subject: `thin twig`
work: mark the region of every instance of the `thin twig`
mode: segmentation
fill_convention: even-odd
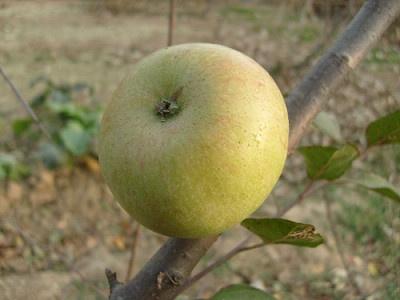
[[[51,140],[51,136],[47,130],[41,122],[36,114],[30,106],[28,102],[22,97],[20,93],[16,87],[4,71],[0,65],[0,73],[13,92],[17,99],[32,119],[37,125],[38,127],[47,138]]]
[[[174,33],[176,16],[175,11],[175,0],[170,0],[169,3],[169,12],[168,31],[168,35],[167,46],[171,46],[173,43],[173,35]]]
[[[332,232],[334,240],[335,247],[339,255],[342,264],[344,268],[348,278],[351,285],[358,295],[362,295],[362,292],[355,279],[352,272],[349,268],[345,258],[344,253],[342,246],[336,226],[336,225],[333,219],[331,205],[330,206],[330,202],[327,198],[324,202],[325,202],[327,220]]]
[[[247,237],[235,247],[230,251],[220,258],[195,275],[190,278],[182,285],[179,288],[180,291],[183,291],[192,285],[203,277],[207,274],[233,257],[241,252],[245,251],[246,248],[244,246],[249,242],[251,237]],[[258,247],[258,243],[256,246]]]
[[[310,193],[313,189],[316,182],[317,181],[310,180],[306,185],[304,189],[293,202],[289,203],[287,206],[282,209],[277,213],[276,217],[280,217],[287,213],[290,210],[295,206],[303,202],[304,200]]]
[[[125,281],[128,281],[132,275],[134,268],[135,259],[137,250],[138,242],[140,235],[141,224],[137,223],[134,233],[134,235],[129,259],[127,272],[126,274]]]

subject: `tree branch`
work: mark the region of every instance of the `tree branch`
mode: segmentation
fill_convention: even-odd
[[[221,265],[225,262],[238,254],[243,251],[245,251],[245,245],[249,242],[250,238],[251,237],[247,237],[235,247],[226,254],[217,260],[195,275],[184,282],[178,289],[178,294],[180,293],[192,285],[203,277],[217,267]]]
[[[290,151],[293,151],[308,127],[315,115],[319,112],[321,105],[328,94],[343,80],[345,76],[350,70],[354,69],[367,52],[399,14],[400,8],[400,1],[396,0],[368,0],[363,6],[344,32],[339,38],[331,49],[321,58],[319,62],[298,86],[294,90],[287,99],[291,133],[291,138],[289,144]]]
[[[400,12],[400,0],[369,0],[363,6],[359,12],[335,44],[287,98],[290,126],[289,153],[294,150],[313,118],[318,112],[327,95],[344,79],[345,75],[357,65],[368,50],[377,40]],[[144,267],[135,278],[123,285],[117,286],[111,293],[110,300],[133,300],[138,299],[145,300],[149,299],[164,300],[174,299],[182,291],[180,287],[201,258],[218,237],[214,236],[203,239],[192,240],[173,238],[167,241]]]
[[[195,239],[182,239],[174,238],[170,239],[165,243],[136,276],[136,277],[124,285],[118,286],[112,291],[110,298],[112,300],[139,299],[143,300],[148,299],[174,299],[177,294],[176,290],[190,274],[192,270],[198,262],[204,255],[218,237],[216,235],[208,238],[193,240]]]

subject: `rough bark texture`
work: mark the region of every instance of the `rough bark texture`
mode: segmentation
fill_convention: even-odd
[[[400,10],[400,0],[368,0],[364,5],[345,31],[330,50],[321,58],[319,62],[300,83],[287,99],[290,124],[290,136],[289,151],[293,151],[315,115],[319,112],[321,105],[326,98],[328,93],[333,89],[344,79],[345,75],[357,65],[369,49],[384,32],[399,14]],[[218,237],[210,237],[205,239],[192,240],[172,238],[165,243],[139,273],[136,277],[122,285],[114,283],[109,300],[167,300],[174,299],[180,291],[179,287],[189,275],[198,262]]]
[[[136,276],[136,277],[124,285],[117,285],[113,284],[113,288],[110,297],[111,300],[139,299],[174,299],[176,296],[176,290],[190,274],[197,263],[204,255],[218,237],[214,236],[203,239],[192,240],[188,239],[180,239],[174,238],[170,239],[165,243]]]

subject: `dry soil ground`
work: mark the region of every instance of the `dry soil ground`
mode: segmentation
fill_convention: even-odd
[[[106,266],[117,271],[122,277],[125,273],[135,224],[113,201],[94,162],[91,167],[49,171],[39,166],[27,181],[10,183],[0,193],[0,300],[41,299],[106,299],[107,291],[103,271]],[[316,249],[302,249],[285,246],[267,247],[240,255],[216,270],[183,295],[182,299],[207,298],[222,286],[231,283],[246,282],[266,290],[279,299],[400,299],[399,282],[400,211],[395,204],[380,197],[343,187],[334,187],[328,191],[316,193],[286,216],[296,221],[313,223],[326,238],[326,244]],[[165,3],[151,2],[128,14],[118,11],[113,13],[92,1],[0,1],[0,63],[28,100],[36,93],[28,84],[35,76],[44,75],[58,82],[85,82],[94,87],[97,102],[104,103],[125,73],[143,56],[165,45],[167,28]],[[212,1],[197,11],[196,6],[186,4],[179,7],[174,42],[215,42],[235,48],[251,56],[271,72],[284,92],[288,92],[318,57],[318,49],[331,42],[346,20],[331,21],[313,16],[306,8],[294,10],[290,7],[233,1]],[[392,43],[387,36],[368,56],[364,63],[345,81],[331,98],[325,110],[335,114],[345,139],[355,143],[364,143],[363,132],[368,122],[400,107],[400,61],[399,44]],[[304,162],[296,153],[290,159],[284,174],[274,193],[256,215],[271,214],[302,191],[305,180]],[[399,185],[399,148],[388,147],[378,153],[371,153],[364,162],[355,164],[356,169],[376,170]],[[0,82],[0,106],[3,128],[0,138],[3,142],[11,137],[7,120],[23,112],[4,83]],[[245,235],[244,229],[237,227],[223,235],[199,265],[199,269],[228,250]],[[135,270],[139,269],[166,238],[143,229],[139,242]],[[334,199],[333,207],[344,258],[361,295],[351,282],[337,252],[323,203],[326,198]],[[332,143],[331,139],[314,128],[304,140],[303,144]],[[316,53],[302,64],[310,52]]]

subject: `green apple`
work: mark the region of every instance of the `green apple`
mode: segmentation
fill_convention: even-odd
[[[220,45],[193,43],[164,48],[148,56],[135,65],[116,90],[104,113],[101,126],[98,148],[103,175],[115,198],[132,217],[151,230],[165,235],[186,238],[197,238],[220,233],[245,219],[261,205],[279,178],[287,155],[288,133],[288,116],[284,100],[276,84],[266,71],[252,59],[237,51]]]

